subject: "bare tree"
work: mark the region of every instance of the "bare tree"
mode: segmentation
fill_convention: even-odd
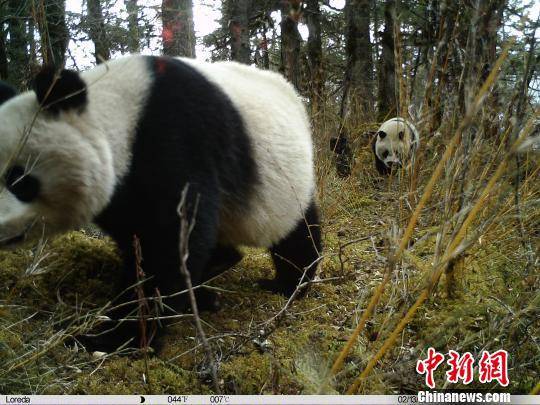
[[[372,46],[370,38],[370,32],[371,0],[347,0],[345,11],[347,30],[346,37],[347,65],[345,75],[344,91],[341,108],[341,116],[342,120],[346,118],[354,120],[350,125],[355,126],[357,121],[362,115],[373,111],[373,97],[374,91]]]
[[[62,67],[65,62],[65,56],[69,38],[68,31],[65,19],[65,0],[46,0],[36,4],[36,17],[40,34],[41,44],[41,49],[44,63]],[[33,43],[33,34],[29,35],[29,43]],[[33,32],[33,27],[28,30]]]
[[[28,56],[27,52],[28,40],[25,27],[25,21],[24,16],[27,12],[26,5],[18,0],[9,0],[7,4],[7,25],[9,36],[8,46],[6,47],[8,62],[8,75],[10,82],[19,87],[24,87],[28,76],[27,62]]]
[[[282,3],[281,8],[281,70],[291,83],[299,90],[301,86],[301,72],[300,55],[302,39],[298,29],[298,23],[301,13],[301,0],[291,0]]]
[[[252,0],[237,0],[227,3],[230,15],[230,19],[228,22],[228,27],[231,37],[231,59],[242,63],[249,64],[251,59],[250,36],[249,21],[252,5]]]
[[[8,77],[8,65],[6,41],[6,33],[3,29],[0,32],[0,79],[5,81]]]
[[[96,63],[100,63],[104,60],[108,60],[110,57],[110,46],[105,29],[105,23],[100,0],[87,0],[88,15],[89,33],[91,40],[94,42]]]
[[[305,17],[309,32],[307,46],[308,62],[310,81],[310,94],[312,113],[315,114],[319,111],[321,105],[324,88],[324,74],[322,62],[323,58],[321,32],[321,12],[318,0],[306,0]]]
[[[194,28],[193,15],[193,4],[192,0],[162,0],[162,17],[163,29],[162,33],[163,51],[165,55],[174,56],[178,56],[195,57],[195,44],[196,40]]]
[[[476,75],[480,77],[480,82],[483,82],[491,70],[497,58],[497,33],[502,24],[503,11],[507,2],[504,0],[491,0],[478,3],[480,20],[479,31],[477,34],[477,47],[476,45],[477,59],[482,63],[476,68],[479,70]],[[502,108],[499,98],[499,92],[496,85],[494,90],[490,93],[488,103],[493,108],[484,109],[483,114],[483,123],[485,127],[487,137],[491,138],[496,137],[500,127],[500,115],[497,111]]]
[[[128,15],[128,29],[129,33],[128,44],[128,50],[132,53],[136,53],[140,51],[140,34],[138,18],[138,7],[137,0],[125,0],[125,3]]]
[[[383,120],[387,115],[395,115],[397,111],[397,106],[396,99],[398,99],[395,76],[394,35],[394,30],[396,7],[395,0],[386,0],[384,9],[385,21],[385,26],[382,34],[381,41],[382,50],[379,62],[378,89],[378,114],[379,120]]]

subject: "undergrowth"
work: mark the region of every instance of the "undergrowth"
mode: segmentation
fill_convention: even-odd
[[[407,173],[386,179],[376,176],[368,143],[356,143],[354,172],[349,179],[336,178],[326,150],[319,150],[319,200],[323,216],[324,254],[318,275],[321,281],[313,285],[307,297],[292,304],[271,335],[259,338],[261,327],[285,306],[286,298],[260,290],[255,280],[273,272],[269,256],[264,250],[246,249],[244,261],[211,283],[220,289],[221,311],[202,314],[203,326],[218,363],[218,383],[223,393],[256,394],[344,393],[422,290],[438,247],[445,223],[459,222],[454,215],[442,216],[452,174],[438,183],[432,201],[423,211],[408,247],[372,316],[337,375],[329,379],[329,370],[356,325],[383,274],[391,250],[417,202],[421,189],[441,155],[426,150],[418,175],[419,191],[408,192]],[[212,392],[205,354],[191,319],[181,319],[170,327],[161,351],[147,360],[139,353],[127,353],[95,358],[69,339],[77,330],[70,321],[102,306],[111,298],[111,286],[121,266],[114,244],[108,239],[82,231],[61,236],[45,247],[39,262],[28,249],[0,253],[0,391],[9,394],[47,394],[178,393],[203,394]],[[478,359],[480,351],[504,349],[509,352],[510,393],[528,393],[540,379],[540,278],[537,261],[530,265],[531,246],[538,255],[538,179],[538,156],[528,155],[528,176],[521,184],[521,225],[514,208],[511,171],[503,180],[477,223],[483,230],[464,251],[454,277],[452,294],[443,280],[402,333],[397,343],[362,384],[360,392],[374,394],[414,393],[424,387],[423,377],[415,373],[416,364],[430,346],[440,351],[472,352]],[[494,169],[479,161],[472,181],[467,183],[467,192],[474,197]],[[437,388],[462,388],[466,386],[444,384],[444,376],[440,370],[436,374]],[[481,385],[476,380],[466,389],[495,389],[497,384]],[[496,221],[484,222],[496,212]],[[487,167],[483,177],[480,168]]]

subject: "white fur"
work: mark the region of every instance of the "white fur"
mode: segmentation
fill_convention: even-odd
[[[238,245],[246,245],[268,247],[282,239],[295,227],[314,197],[315,183],[311,131],[305,108],[292,86],[281,75],[233,62],[203,63],[190,59],[181,59],[203,73],[207,79],[216,84],[228,95],[243,118],[254,149],[254,159],[257,165],[259,180],[254,195],[247,207],[231,207],[232,214],[223,215],[220,233],[222,242]]]
[[[419,145],[419,134],[416,128],[408,121],[402,118],[397,117],[386,121],[380,127],[377,132],[382,131],[387,134],[382,140],[378,134],[375,146],[375,152],[380,160],[384,162],[387,166],[392,163],[396,163],[401,164],[406,157],[417,149]],[[399,139],[400,131],[404,133],[403,141]],[[384,158],[383,154],[385,150],[389,151],[388,157]]]

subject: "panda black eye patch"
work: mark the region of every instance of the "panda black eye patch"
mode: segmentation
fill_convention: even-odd
[[[17,165],[9,168],[4,178],[7,189],[19,200],[27,203],[33,201],[39,194],[41,185],[38,179],[30,174],[25,174],[25,171],[23,167]]]
[[[386,159],[389,155],[389,151],[387,150],[385,150],[382,154],[383,159]]]

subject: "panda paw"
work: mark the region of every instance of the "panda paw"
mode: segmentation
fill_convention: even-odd
[[[221,304],[219,299],[219,295],[215,292],[206,288],[202,287],[195,290],[195,295],[197,303],[198,310],[201,311],[214,312],[212,313],[218,312],[221,308]]]
[[[263,289],[269,291],[276,294],[280,294],[289,297],[295,292],[297,288],[296,284],[289,282],[284,282],[283,280],[275,279],[258,279],[258,285]],[[303,297],[308,290],[304,287],[297,295],[298,298]]]
[[[140,349],[143,340],[139,322],[125,322],[111,321],[103,323],[92,329],[85,334],[77,335],[73,339],[84,347],[88,353],[101,352],[109,354],[123,352],[129,349]],[[157,345],[159,340],[154,339],[147,344],[153,347],[154,351],[158,350]],[[152,333],[150,325],[147,326],[145,336],[157,335]]]

